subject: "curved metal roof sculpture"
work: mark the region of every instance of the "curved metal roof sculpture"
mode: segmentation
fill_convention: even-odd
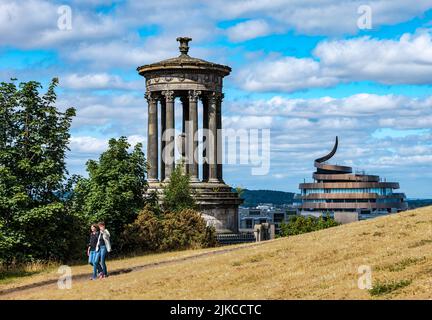
[[[325,156],[322,157],[315,160],[315,162],[321,163],[327,161],[332,158],[335,154],[337,150],[338,146],[338,136],[336,136],[335,144],[331,152]]]
[[[314,165],[317,169],[317,173],[322,174],[331,174],[348,173],[352,173],[352,169],[351,167],[336,165],[326,164],[325,162],[332,158],[335,154],[337,150],[338,146],[338,137],[336,136],[335,144],[331,152],[328,154],[322,157],[315,160]]]

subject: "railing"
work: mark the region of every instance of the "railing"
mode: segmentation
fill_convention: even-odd
[[[218,243],[224,245],[231,245],[235,244],[244,243],[254,242],[256,241],[255,237],[253,233],[241,233],[237,234],[217,234],[216,238]]]

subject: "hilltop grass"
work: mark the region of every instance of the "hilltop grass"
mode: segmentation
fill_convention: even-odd
[[[257,246],[244,245],[238,250],[160,266],[110,277],[99,281],[74,281],[71,290],[59,290],[55,285],[4,295],[0,295],[0,299],[432,299],[430,276],[432,268],[432,206],[411,211],[335,227],[310,233],[268,241]],[[151,255],[113,261],[109,261],[108,265],[111,270],[122,267],[195,255],[202,252],[225,250],[221,248],[185,251]],[[359,266],[370,266],[372,273],[372,290],[360,290],[357,283],[362,274],[358,274]],[[44,275],[32,275],[5,285],[0,285],[0,289],[34,282],[48,277],[56,277],[55,272]],[[77,266],[73,268],[74,274],[90,274],[89,266]]]

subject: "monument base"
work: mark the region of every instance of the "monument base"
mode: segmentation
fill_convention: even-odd
[[[244,201],[239,196],[237,192],[233,191],[229,185],[220,182],[216,183],[198,182],[191,182],[191,188],[197,203],[198,209],[202,214],[203,218],[207,221],[208,225],[214,226],[218,234],[225,233],[238,233],[238,207]],[[155,182],[149,182],[149,187],[148,192],[156,191],[162,198],[165,183]]]

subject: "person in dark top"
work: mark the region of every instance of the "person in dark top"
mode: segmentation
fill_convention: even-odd
[[[99,229],[97,224],[92,224],[91,227],[90,239],[89,240],[87,252],[89,264],[93,266],[93,269],[92,280],[96,279],[102,272],[102,268],[98,260],[98,255],[96,250],[100,233],[99,234]]]

